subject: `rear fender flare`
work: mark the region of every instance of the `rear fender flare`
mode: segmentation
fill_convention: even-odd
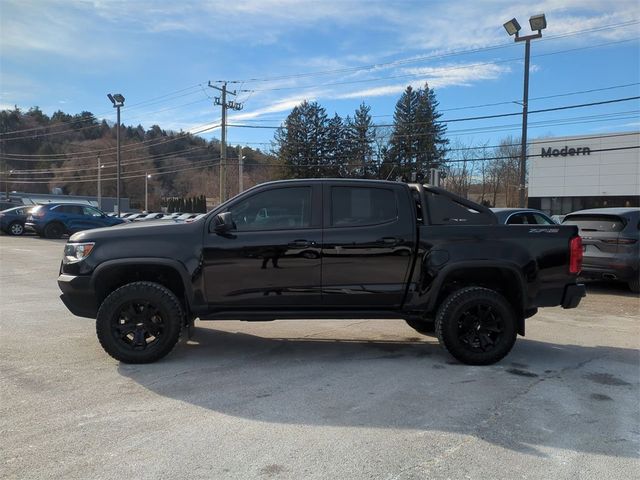
[[[526,283],[520,268],[516,264],[506,261],[499,261],[493,260],[487,261],[481,260],[473,261],[457,262],[446,266],[438,272],[433,284],[429,301],[426,310],[433,311],[437,308],[437,301],[441,291],[446,281],[452,274],[462,270],[473,268],[491,268],[509,272],[516,280],[517,284],[516,288],[520,297],[520,303],[517,307],[516,313],[519,319],[519,324],[518,329],[520,334],[524,335],[524,320],[525,316],[524,312],[527,299]]]

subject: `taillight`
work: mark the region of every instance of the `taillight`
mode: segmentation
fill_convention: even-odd
[[[570,253],[569,264],[569,272],[572,274],[579,274],[581,270],[583,258],[583,250],[581,237],[577,236],[571,238],[569,246]]]

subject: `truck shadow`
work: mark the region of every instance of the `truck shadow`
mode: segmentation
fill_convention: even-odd
[[[409,429],[421,432],[450,432],[470,436],[518,452],[545,457],[549,448],[593,453],[607,456],[638,457],[637,440],[638,350],[602,346],[589,347],[548,343],[520,338],[511,354],[499,364],[487,367],[472,367],[460,364],[445,353],[433,338],[410,335],[405,338],[369,341],[365,333],[359,339],[311,338],[267,338],[250,334],[216,330],[208,326],[197,330],[193,341],[179,345],[166,360],[150,365],[119,365],[119,373],[153,392],[223,414],[262,422],[347,427]],[[305,334],[299,326],[291,332]]]

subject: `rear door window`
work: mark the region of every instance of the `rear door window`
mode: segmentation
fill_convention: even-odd
[[[619,232],[624,229],[625,224],[622,218],[614,215],[570,215],[565,218],[562,225],[576,225],[581,231],[602,232],[611,232],[609,233]]]
[[[61,211],[64,213],[72,215],[81,215],[83,214],[83,210],[81,206],[73,205],[64,205],[57,208],[57,211]]]
[[[398,216],[397,201],[394,193],[391,189],[362,187],[331,187],[331,227],[363,226],[381,224],[396,220]]]
[[[100,217],[102,216],[102,212],[94,208],[90,207],[82,207],[84,216]]]
[[[525,224],[529,223],[524,213],[520,213],[522,214],[515,214],[509,217],[508,221],[507,219],[507,224],[511,225],[516,224]]]

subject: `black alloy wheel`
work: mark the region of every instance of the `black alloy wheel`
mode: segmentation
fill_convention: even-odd
[[[493,290],[481,287],[465,287],[450,294],[444,301],[440,307],[436,318],[436,334],[441,344],[457,359],[464,363],[472,365],[485,365],[494,363],[500,360],[509,353],[515,342],[517,334],[517,318],[512,306],[501,294]]]
[[[480,352],[487,352],[494,348],[499,341],[505,330],[504,321],[500,313],[490,305],[479,303],[469,307],[465,312],[464,310],[458,320],[458,338],[460,342],[465,344],[471,351]]]
[[[164,331],[164,326],[162,316],[158,308],[151,303],[143,299],[139,299],[123,303],[116,315],[112,316],[111,329],[111,333],[115,340],[121,342],[124,346],[134,350],[143,350],[147,348],[152,348],[154,344],[158,343]]]
[[[119,288],[106,297],[99,308],[96,321],[96,330],[99,341],[106,352],[114,358],[125,363],[150,363],[167,355],[173,348],[178,340],[184,317],[181,303],[172,291],[158,283],[142,281],[127,284]]]

